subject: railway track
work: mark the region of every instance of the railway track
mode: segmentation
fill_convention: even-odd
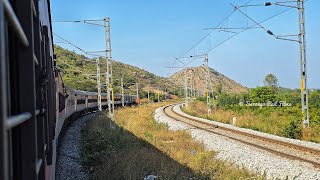
[[[163,108],[163,112],[164,110],[165,115],[175,120],[186,124],[194,128],[200,129],[208,132],[216,134],[247,145],[263,150],[268,152],[288,159],[295,160],[311,164],[316,167],[320,169],[320,150],[291,143],[282,141],[249,133],[225,127],[215,125],[208,122],[201,121],[201,120],[184,115],[177,112],[172,108],[180,105],[170,105]]]

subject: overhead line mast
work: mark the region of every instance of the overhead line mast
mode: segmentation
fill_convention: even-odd
[[[304,0],[298,0],[297,5],[299,16],[298,14],[299,20],[298,18],[299,24],[299,34],[298,39],[299,37],[300,53],[300,57],[301,77],[300,84],[301,88],[301,94],[302,108],[302,112],[304,116],[304,125],[308,127],[310,126],[309,117],[308,95],[307,82],[307,70],[306,51],[306,40],[305,21],[305,17]]]
[[[97,75],[98,97],[98,104],[99,110],[102,110],[101,93],[101,84],[99,80],[100,80],[100,60],[99,58],[104,57],[102,56],[97,55],[94,53],[105,53],[106,63],[107,67],[106,78],[106,82],[108,110],[108,114],[111,118],[114,114],[114,93],[112,83],[113,85],[112,66],[111,42],[110,27],[110,19],[111,18],[107,17],[103,19],[92,20],[88,20],[58,21],[52,21],[55,23],[83,23],[98,26],[104,27],[105,33],[106,49],[103,51],[93,51],[89,52],[84,50],[58,35],[54,33],[54,35],[58,36],[58,37],[74,47],[88,55],[94,56],[98,57],[97,64]],[[95,23],[98,22],[102,22],[103,20],[103,24]],[[100,87],[100,91],[99,93],[99,89]]]
[[[122,107],[124,107],[124,91],[123,82],[123,78],[121,78],[121,93],[122,99],[121,97]]]
[[[114,96],[112,82],[113,81],[112,74],[112,61],[111,46],[110,27],[110,18],[108,17],[107,16],[104,20],[105,35],[106,45],[106,50],[105,52],[107,69],[106,76],[107,95],[108,106],[108,110],[109,116],[113,116],[114,114]]]
[[[210,100],[210,85],[209,87],[210,74],[208,62],[208,55],[206,52],[205,57],[205,58],[204,62],[205,60],[206,72],[207,70],[206,75],[206,88],[207,92],[206,93],[207,103],[208,117],[211,113]]]
[[[290,41],[299,43],[300,55],[300,83],[302,112],[303,118],[303,125],[304,127],[308,127],[310,126],[309,115],[308,96],[307,81],[307,69],[306,46],[306,41],[305,18],[305,11],[304,4],[305,0],[295,0],[297,1],[277,2],[267,2],[262,5],[251,5],[252,6],[269,6],[274,5],[288,7],[289,9],[293,9],[294,8],[298,10],[298,24],[299,34],[295,35],[291,35],[276,36],[272,31],[268,30],[265,28],[260,24],[258,24],[261,28],[265,30],[268,34],[276,38],[276,39]],[[239,9],[240,8],[244,6],[232,6],[249,19],[256,23],[257,22]],[[297,5],[296,6],[292,5],[287,5],[287,3],[297,3]],[[291,38],[289,37],[294,37],[296,35],[297,39]]]
[[[187,67],[185,71],[185,80],[184,84],[185,88],[185,105],[187,108],[189,103],[188,90],[188,81],[187,72],[189,68]]]
[[[210,72],[208,62],[209,58],[208,60],[208,53],[206,53],[202,55],[198,55],[190,56],[191,58],[194,57],[195,59],[200,58],[204,58],[204,63],[206,72],[205,74],[206,86],[206,90],[205,94],[207,101],[207,107],[208,117],[211,113],[210,100],[210,89],[211,89],[209,84],[210,78]]]
[[[99,111],[102,111],[102,107],[101,92],[101,87],[100,76],[101,78],[100,71],[100,58],[97,58],[96,62],[97,68],[97,72],[96,77],[97,75],[97,80],[98,96],[98,107]]]

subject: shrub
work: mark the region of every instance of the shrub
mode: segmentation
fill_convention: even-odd
[[[289,138],[296,139],[301,139],[302,135],[302,132],[301,121],[291,121],[284,129],[283,134],[284,136]]]
[[[276,100],[276,92],[274,88],[270,87],[256,87],[258,88],[251,89],[250,92],[250,99],[252,102],[263,103],[270,101],[273,102]]]

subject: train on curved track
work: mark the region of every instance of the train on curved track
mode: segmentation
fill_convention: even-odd
[[[22,179],[20,180],[55,179],[56,148],[58,144],[58,139],[64,124],[79,117],[83,114],[97,110],[97,93],[70,89],[64,86],[61,76],[56,66],[53,44],[50,5],[50,0],[1,0],[0,6],[0,98],[0,180]],[[114,101],[114,105],[121,105],[123,100],[126,105],[134,104],[136,97],[131,95],[121,95],[115,94]],[[108,103],[106,94],[102,94],[102,105],[105,109]]]

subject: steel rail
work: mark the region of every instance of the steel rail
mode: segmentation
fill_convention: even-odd
[[[255,147],[280,156],[285,157],[289,159],[303,161],[301,162],[306,162],[311,164],[318,168],[320,168],[320,164],[319,162],[311,161],[311,160],[296,156],[291,154],[285,153],[272,149],[250,142],[243,140],[224,134],[212,130],[212,127],[227,131],[249,137],[254,138],[271,143],[278,144],[289,148],[293,148],[300,151],[306,152],[320,156],[320,151],[316,149],[311,148],[290,143],[277,140],[252,134],[224,127],[223,127],[209,123],[193,118],[180,114],[174,111],[173,108],[176,105],[169,105],[163,108],[163,112],[169,117],[175,120],[189,125],[198,129],[199,129],[212,133],[229,138],[230,139]],[[196,125],[192,123],[184,121],[173,116],[166,112],[167,109],[175,115],[183,118],[203,125],[210,126],[210,128],[205,128],[198,125]]]
[[[295,144],[279,140],[272,139],[270,138],[257,135],[241,131],[220,126],[219,127],[219,128],[224,130],[239,134],[254,138],[256,138],[260,139],[264,141],[268,141],[279,144],[285,146],[290,147],[294,147],[295,149],[304,150],[305,150],[312,153],[320,156],[320,150],[315,149],[313,148],[302,146]],[[175,114],[199,123],[205,124],[210,126],[214,125],[203,121],[202,121],[186,116],[178,113],[174,111],[173,111]]]

